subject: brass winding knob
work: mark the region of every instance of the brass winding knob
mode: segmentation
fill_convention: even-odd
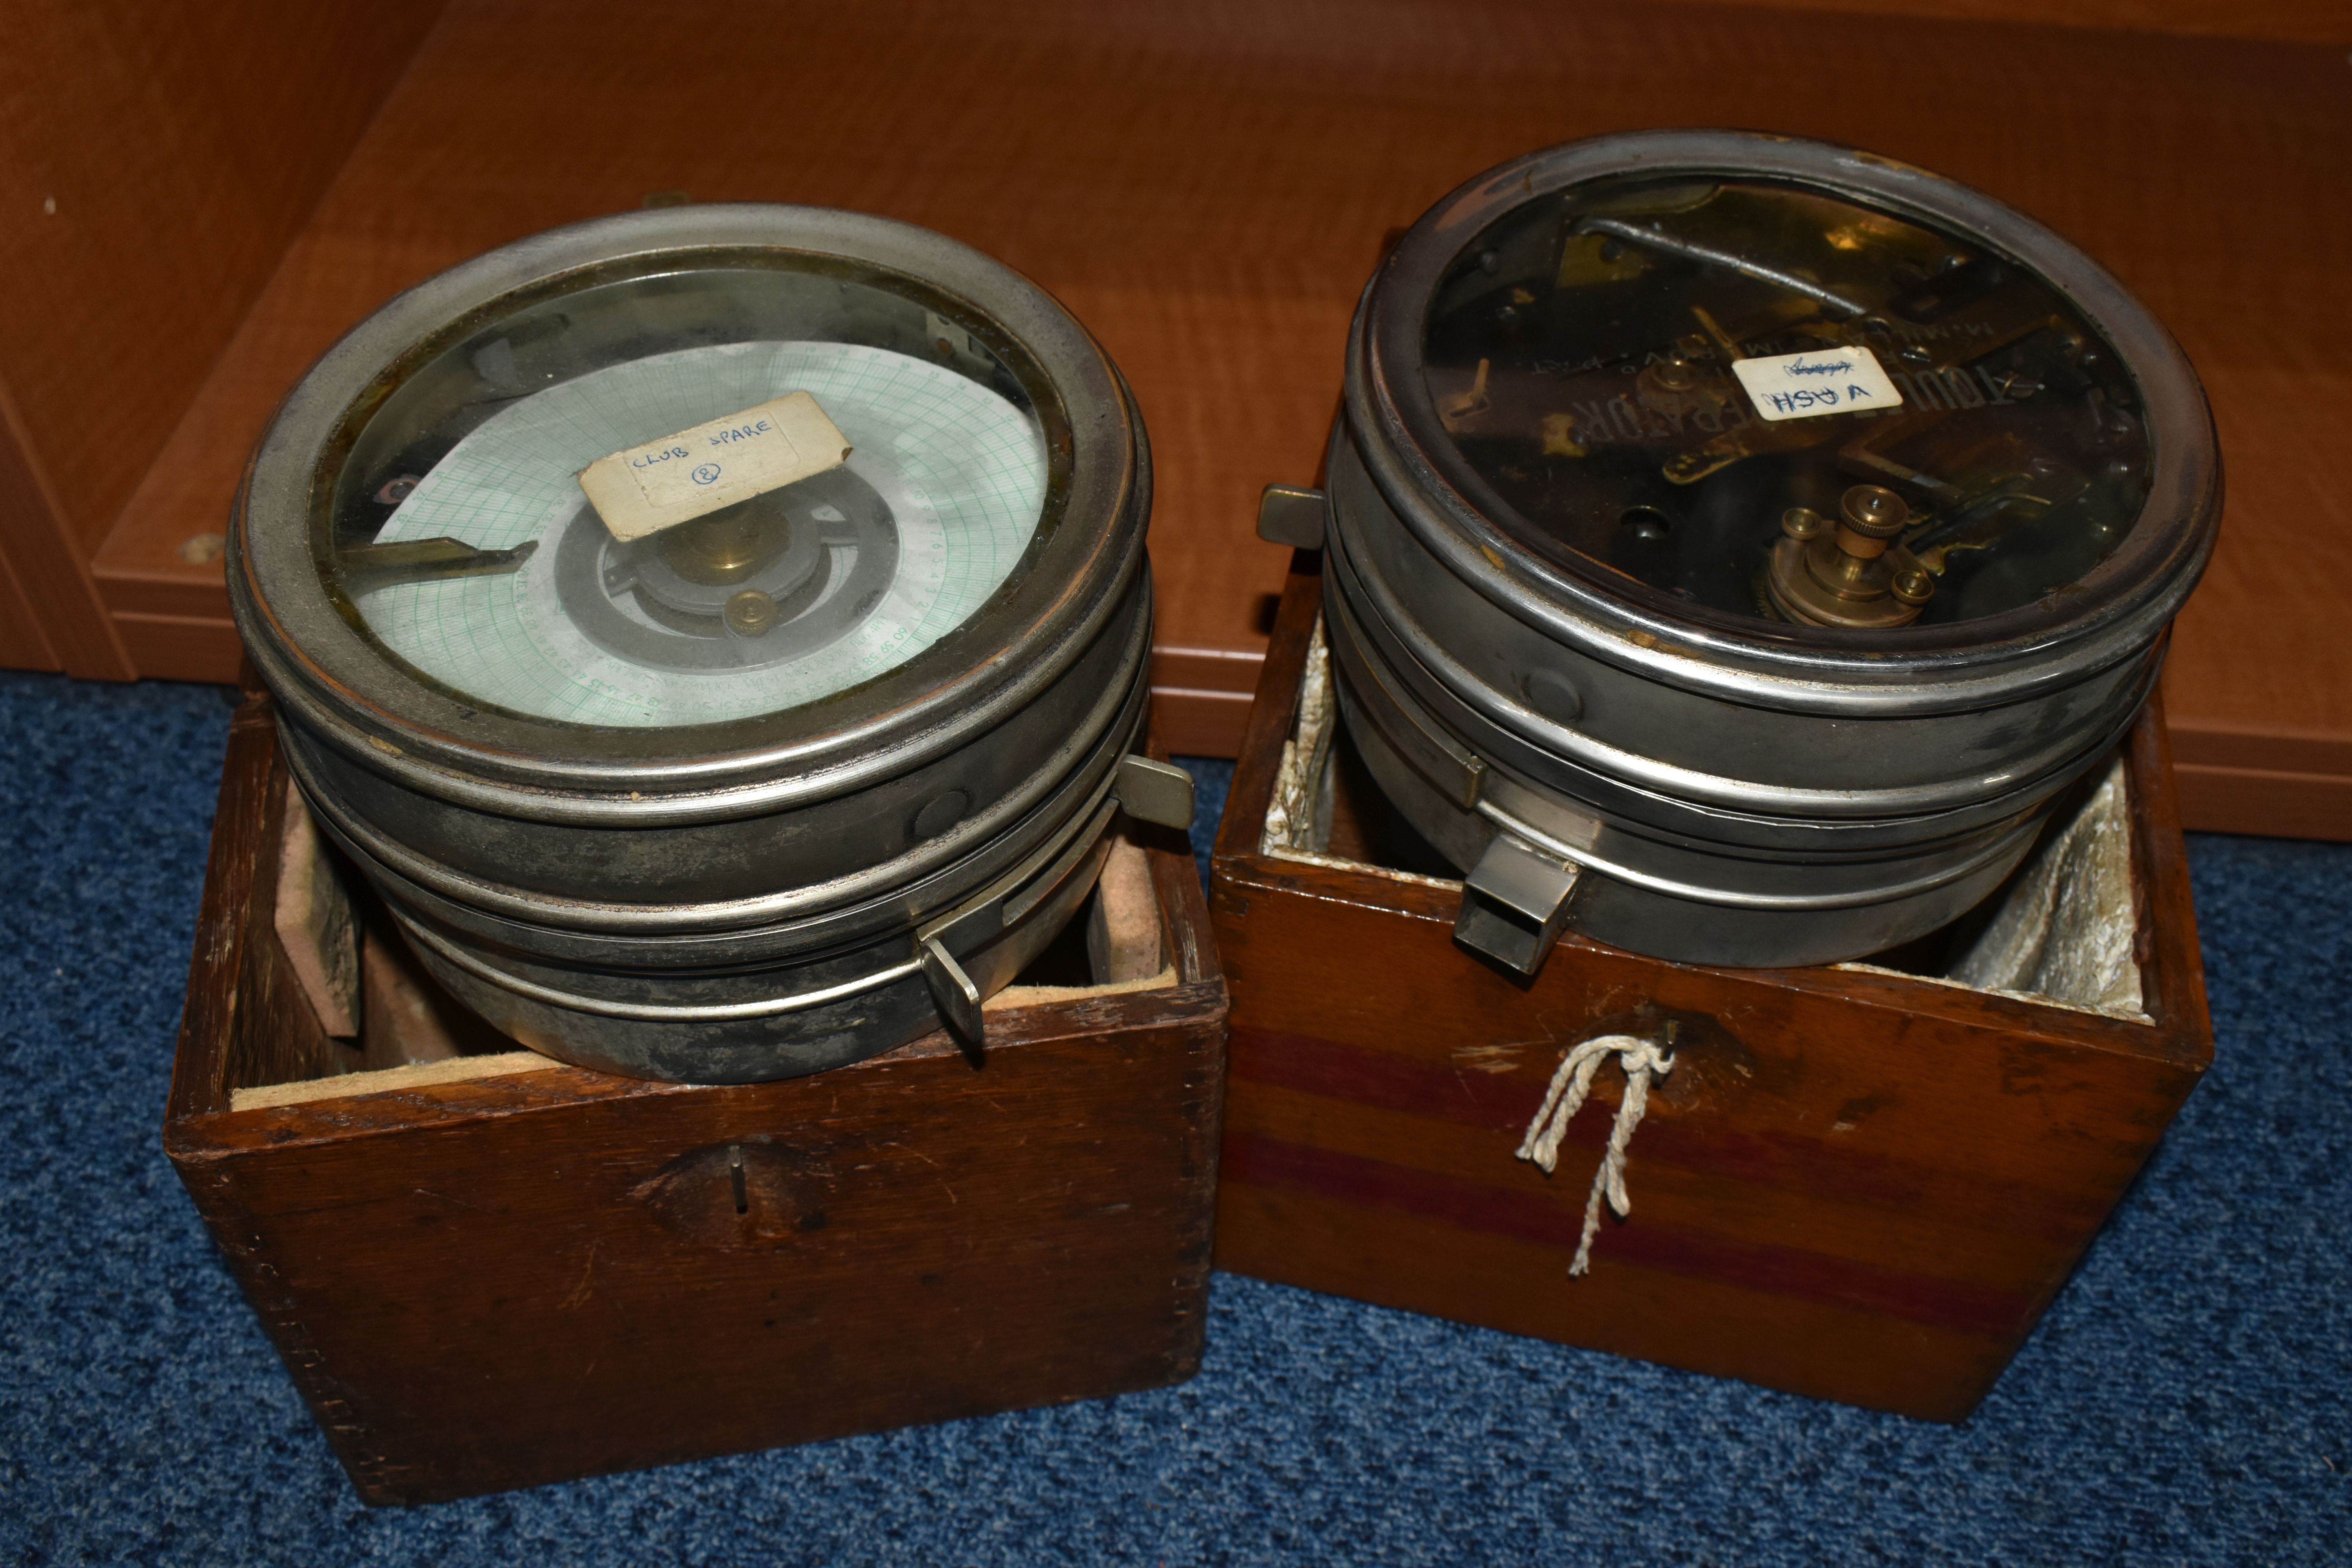
[[[780,617],[778,607],[772,595],[757,590],[745,590],[733,595],[727,601],[724,610],[725,622],[730,630],[740,636],[753,637],[764,634],[775,626]]]
[[[1843,527],[1868,540],[1883,542],[1895,538],[1912,521],[1908,506],[1897,493],[1883,486],[1862,484],[1849,488],[1842,497],[1840,509]]]
[[[1815,626],[1877,629],[1904,626],[1917,618],[1935,592],[1934,575],[1895,540],[1916,521],[1902,495],[1884,486],[1859,483],[1843,492],[1834,523],[1807,507],[1784,510],[1780,524],[1784,537],[1774,545],[1765,581],[1766,598],[1773,609],[1790,621]]]

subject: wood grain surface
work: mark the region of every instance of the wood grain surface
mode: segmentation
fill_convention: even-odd
[[[2352,8],[2338,0],[1727,0],[1734,4],[1848,15],[1895,15],[1962,21],[1997,21],[2215,37],[2337,44],[2352,43]]]
[[[63,663],[41,622],[5,548],[0,546],[0,668],[53,671],[62,669]],[[88,607],[96,614],[94,593]]]
[[[278,0],[195,6],[165,0],[0,0],[0,387],[13,405],[0,439],[37,479],[28,487],[0,485],[0,548],[32,586],[57,656],[76,673],[128,677],[132,668],[85,576],[88,564],[385,92],[401,73],[438,11],[440,0],[385,0],[362,6],[310,5]],[[220,531],[226,507],[215,503],[165,543],[173,557],[188,532]],[[227,679],[215,657],[200,672],[142,662],[146,673],[199,673]]]
[[[24,616],[20,624],[0,634],[12,666],[66,671],[80,677],[123,679],[136,673],[110,622],[89,560],[70,533],[55,491],[28,439],[25,425],[5,382],[0,380],[0,585],[8,609]]]
[[[509,1055],[348,1076],[294,1104],[233,1091],[335,1073],[342,1047],[286,1012],[267,899],[284,774],[264,698],[235,720],[163,1140],[183,1180],[362,1497],[372,1504],[418,1503],[710,1455],[1146,1388],[1191,1376],[1202,1349],[1223,1070],[1224,992],[1193,863],[1181,838],[1146,849],[1175,984],[995,1010],[980,1067],[940,1033],[859,1065],[787,1082],[719,1088],[644,1082]],[[410,984],[430,984],[394,950]]]
[[[394,291],[481,249],[556,223],[635,206],[651,192],[852,205],[930,225],[1000,256],[1056,292],[1099,334],[1135,384],[1156,445],[1161,648],[1191,663],[1160,684],[1178,749],[1230,749],[1281,557],[1251,535],[1257,488],[1311,476],[1337,395],[1346,321],[1386,235],[1470,174],[1530,148],[1611,130],[1677,122],[1750,125],[1866,145],[1964,179],[2047,221],[2113,268],[2179,334],[2211,390],[2231,478],[2221,553],[2179,627],[2168,689],[2193,826],[2347,836],[2352,762],[2352,651],[2329,626],[2352,563],[2352,516],[2332,470],[2336,412],[2352,395],[2352,313],[2334,307],[2337,258],[2352,250],[2352,208],[2335,198],[2352,144],[2352,68],[2337,46],[1916,16],[1848,15],[1744,5],[1295,0],[1172,8],[1034,0],[984,6],[930,0],[884,9],[459,0],[425,41],[114,524],[96,567],[124,642],[151,672],[222,677],[234,656],[216,570],[178,559],[189,533],[215,527],[269,407],[317,352]],[[2328,36],[2337,6],[2220,8],[2199,0],[2082,0],[2051,14],[2066,22]],[[727,48],[647,48],[646,37],[729,37]]]
[[[2152,1022],[2140,1023],[1853,967],[1738,972],[1666,963],[1566,936],[1531,984],[1489,969],[1451,942],[1459,888],[1263,856],[1256,849],[1319,595],[1312,555],[1290,581],[1215,850],[1212,908],[1234,1005],[1217,1262],[1236,1272],[1940,1421],[1965,1417],[2015,1353],[2210,1059],[2210,1031],[2160,716],[2151,709],[2130,745],[2138,955]],[[1586,1278],[1566,1274],[1622,1079],[1605,1070],[1551,1177],[1513,1156],[1566,1047],[1601,1032],[1656,1033],[1676,1024],[1675,1070],[1658,1081],[1630,1150],[1631,1219],[1603,1224]]]

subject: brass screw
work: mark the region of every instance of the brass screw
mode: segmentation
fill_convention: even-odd
[[[1897,574],[1890,584],[1895,596],[1907,604],[1916,605],[1925,604],[1931,598],[1935,588],[1933,578],[1925,571],[1914,568]]]
[[[1783,512],[1780,521],[1782,531],[1790,538],[1800,541],[1808,541],[1819,536],[1827,526],[1826,520],[1809,508],[1792,507]]]
[[[761,635],[773,627],[778,621],[778,611],[773,599],[766,593],[756,590],[746,590],[731,596],[725,605],[724,617],[728,627],[740,636],[753,637]]]
[[[1865,484],[1851,487],[1842,498],[1841,510],[1845,525],[1866,538],[1887,539],[1900,532],[1909,521],[1909,509],[1899,495],[1885,487]]]

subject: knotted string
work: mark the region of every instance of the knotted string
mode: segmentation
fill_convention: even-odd
[[[1578,1044],[1565,1055],[1516,1155],[1533,1162],[1549,1176],[1555,1169],[1559,1149],[1570,1121],[1585,1101],[1598,1071],[1613,1055],[1621,1063],[1627,1083],[1609,1141],[1588,1198],[1581,1239],[1568,1273],[1572,1279],[1589,1272],[1591,1248],[1598,1234],[1603,1196],[1621,1218],[1630,1215],[1631,1203],[1623,1175],[1631,1137],[1644,1115],[1652,1079],[1670,1073],[1676,1060],[1656,1042],[1622,1034],[1598,1037]],[[1664,1045],[1672,1045],[1675,1026],[1667,1025]]]

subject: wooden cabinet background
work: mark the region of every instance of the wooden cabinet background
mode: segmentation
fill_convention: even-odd
[[[0,664],[106,678],[231,679],[238,654],[214,557],[241,465],[278,395],[337,335],[401,288],[498,243],[667,194],[853,206],[931,226],[993,253],[1060,296],[1101,338],[1132,380],[1155,443],[1160,731],[1177,750],[1230,753],[1238,741],[1286,555],[1253,536],[1257,488],[1310,479],[1336,404],[1346,322],[1386,235],[1476,170],[1543,144],[1636,125],[1727,123],[1847,142],[1940,170],[2034,213],[2113,268],[2180,337],[2211,391],[2230,477],[2222,548],[2179,625],[2166,689],[2189,826],[2352,838],[2352,642],[2334,634],[2352,582],[2352,504],[2333,477],[2352,390],[2352,324],[2339,270],[2352,246],[2352,7],[2333,0],[1812,0],[1811,5],[1627,0],[1216,0],[1182,6],[1056,0],[831,6],[682,0],[371,0],[367,5],[0,0]]]

